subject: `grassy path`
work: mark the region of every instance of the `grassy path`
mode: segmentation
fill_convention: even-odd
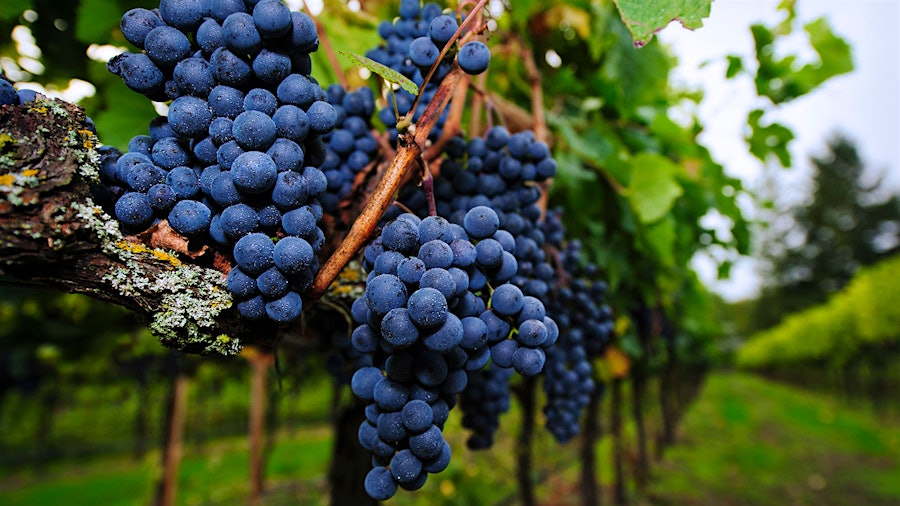
[[[678,443],[667,450],[664,461],[653,466],[653,478],[637,506],[754,506],[758,505],[875,506],[900,505],[900,421],[890,423],[822,395],[809,393],[744,374],[712,374],[682,421]],[[23,470],[11,476],[0,476],[0,504],[5,506],[83,504],[135,506],[148,504],[157,470],[156,454],[139,463],[122,457],[101,459],[77,465],[69,463],[42,471]],[[447,433],[455,452],[449,468],[431,479],[418,493],[401,493],[390,503],[398,506],[493,505],[515,496],[513,439],[517,431],[518,415],[514,410],[504,420],[506,431],[499,434],[493,452],[465,451],[466,432],[459,427],[458,412],[451,417]],[[312,505],[328,503],[325,476],[332,440],[327,425],[303,427],[278,439],[267,465],[268,505],[295,504]],[[248,487],[246,441],[238,438],[222,440],[188,452],[180,470],[178,505],[244,505]],[[560,447],[541,429],[535,439],[536,473],[543,477],[537,487],[538,500],[544,505],[581,505],[577,485],[577,441]],[[610,444],[608,437],[598,444],[602,480],[607,493],[604,504],[610,504]],[[628,446],[633,446],[633,430],[627,426]]]
[[[689,410],[682,423],[679,442],[667,451],[663,463],[655,467],[654,478],[642,503],[658,505],[836,505],[900,505],[900,423],[890,424],[865,411],[860,411],[822,395],[807,392],[744,374],[711,374],[698,400]]]

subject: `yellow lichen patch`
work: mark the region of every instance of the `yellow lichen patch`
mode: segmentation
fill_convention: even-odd
[[[21,175],[25,177],[31,177],[35,176],[39,173],[39,169],[30,169],[22,171]]]
[[[14,141],[13,137],[6,133],[2,133],[1,135],[0,133],[0,146],[2,146],[9,142],[14,142]]]
[[[37,112],[43,115],[46,115],[49,109],[45,106],[34,106],[29,110]]]
[[[87,149],[93,149],[93,144],[92,139],[93,133],[89,130],[82,129],[77,131],[81,136],[85,138],[83,143],[83,147]]]
[[[149,253],[159,260],[168,262],[175,267],[179,267],[183,264],[178,258],[161,250],[148,248],[142,244],[127,242],[129,241],[120,241],[115,244],[120,248],[133,253]]]
[[[329,293],[334,296],[350,296],[354,288],[352,285],[342,284],[336,281],[331,284],[329,288]]]
[[[12,186],[15,182],[15,178],[16,177],[11,174],[2,174],[4,175],[0,175],[0,186]]]

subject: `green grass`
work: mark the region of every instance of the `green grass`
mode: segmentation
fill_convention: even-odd
[[[154,452],[141,462],[125,459],[100,459],[83,466],[72,465],[62,469],[55,469],[52,475],[46,476],[37,470],[4,479],[0,494],[0,504],[7,506],[32,506],[70,504],[143,505],[150,503],[158,470],[159,453]],[[221,440],[211,445],[188,447],[180,467],[177,502],[182,505],[209,504],[243,504],[249,489],[249,456],[245,439]],[[325,427],[301,430],[281,439],[274,447],[266,465],[267,485],[276,488],[287,482],[305,484],[311,491],[322,486],[333,440],[330,433]]]
[[[638,503],[660,505],[893,505],[900,504],[900,426],[825,396],[806,392],[743,374],[711,374],[701,394],[683,418],[678,444],[668,449],[662,462],[653,466],[653,480]],[[0,478],[0,504],[36,506],[66,504],[148,505],[159,470],[156,451],[140,462],[124,457],[101,458],[82,463],[65,460],[42,471],[24,470]],[[514,441],[520,416],[514,403],[512,412],[505,415],[493,451],[472,452],[465,449],[466,430],[461,429],[458,410],[453,411],[446,432],[455,453],[447,471],[431,477],[420,492],[400,492],[391,503],[401,506],[516,504],[507,501],[516,495]],[[295,430],[281,432],[267,461],[265,504],[327,504],[326,474],[333,440],[327,424],[314,421]],[[186,446],[178,487],[178,505],[244,505],[249,488],[247,443],[241,436]],[[540,428],[534,440],[536,491],[541,504],[578,504],[578,440],[560,447]],[[604,503],[611,504],[611,443],[608,436],[598,443],[599,474],[607,493]],[[626,414],[627,454],[634,455],[634,427]],[[648,435],[657,430],[658,410],[647,407]],[[306,400],[324,405],[327,390],[320,397],[308,388]],[[608,403],[603,411],[604,427],[608,428]],[[648,391],[649,407],[657,397]]]
[[[654,478],[646,494],[646,502],[653,504],[722,505],[759,505],[782,504],[811,505],[900,505],[900,426],[889,424],[866,411],[854,410],[833,399],[741,374],[715,374],[710,376],[698,400],[689,410],[680,429],[680,442],[666,452],[664,463],[655,469]]]

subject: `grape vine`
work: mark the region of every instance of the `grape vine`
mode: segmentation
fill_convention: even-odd
[[[466,100],[467,77],[487,72],[491,59],[484,2],[467,2],[456,12],[413,0],[401,0],[398,17],[377,26],[383,43],[367,52],[367,57],[413,82],[419,93],[394,88],[387,72],[386,95],[366,86],[351,90],[337,83],[323,89],[313,76],[311,55],[319,46],[316,21],[302,12],[291,12],[280,0],[234,1],[209,4],[177,0],[162,0],[158,10],[135,8],[123,15],[121,27],[127,40],[143,51],[118,55],[107,66],[133,90],[154,101],[170,101],[167,116],[152,120],[147,134],[133,136],[126,153],[105,152],[101,182],[95,193],[129,233],[166,226],[186,240],[192,249],[209,248],[218,256],[238,313],[246,321],[267,320],[278,327],[293,325],[358,252],[366,275],[363,292],[348,309],[355,326],[316,324],[331,341],[330,370],[367,405],[358,433],[359,444],[372,453],[372,467],[363,484],[372,499],[387,500],[400,488],[414,491],[447,466],[453,453],[442,432],[450,410],[460,403],[473,450],[490,447],[502,413],[509,409],[512,373],[533,377],[545,372],[547,428],[562,442],[577,434],[580,415],[598,384],[591,363],[611,340],[611,311],[601,303],[607,292],[596,265],[582,265],[578,241],[567,241],[559,213],[546,210],[546,190],[558,168],[543,134],[494,126],[481,135],[462,135],[458,124],[447,130],[448,103]],[[441,150],[426,161],[422,154],[428,145]],[[324,245],[338,239],[341,243],[328,257]],[[346,211],[361,207],[359,215],[346,224]],[[340,224],[351,226],[343,238],[333,235]],[[353,206],[361,191],[368,204]],[[372,177],[382,178],[369,192]]]

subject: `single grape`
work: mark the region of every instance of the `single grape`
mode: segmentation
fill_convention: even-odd
[[[471,75],[476,75],[484,72],[487,68],[490,62],[491,53],[489,48],[483,43],[479,41],[470,41],[461,47],[457,59],[460,66],[465,72]]]

